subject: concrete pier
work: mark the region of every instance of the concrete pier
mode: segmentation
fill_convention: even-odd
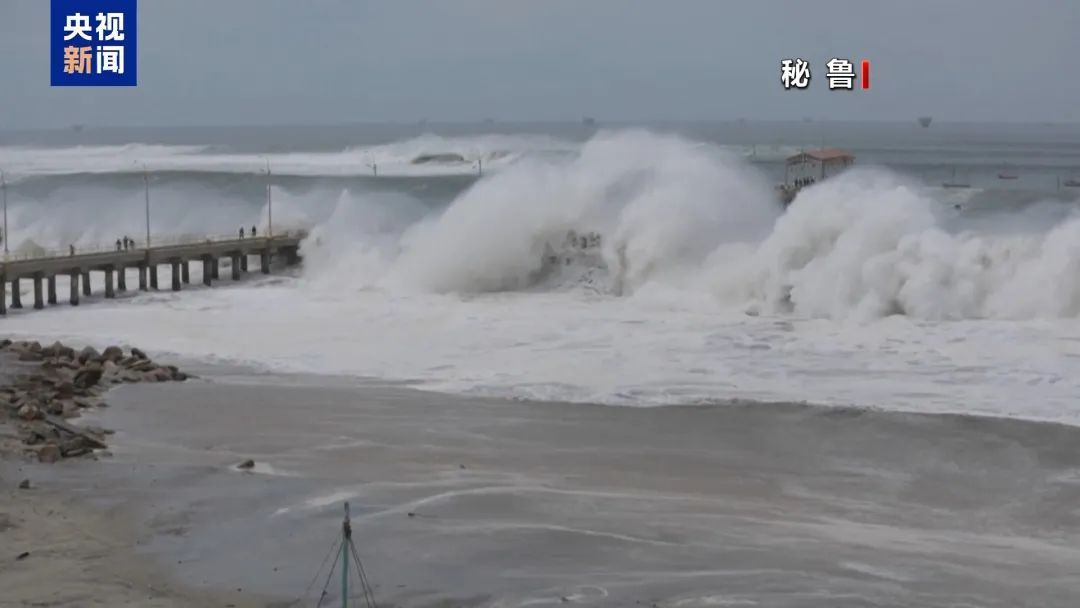
[[[33,277],[34,301],[34,309],[43,309],[44,307],[43,279],[42,275],[38,274]]]
[[[20,281],[25,278],[34,281],[34,309],[57,303],[56,276],[63,275],[69,277],[69,301],[71,305],[79,305],[81,296],[92,296],[90,273],[96,271],[104,272],[105,298],[115,298],[117,291],[126,292],[126,269],[135,266],[138,270],[139,290],[158,289],[158,265],[169,264],[172,270],[171,288],[178,292],[184,283],[190,283],[190,261],[203,262],[203,283],[209,287],[220,275],[220,260],[227,257],[231,262],[232,278],[239,281],[248,269],[248,256],[259,256],[261,272],[271,273],[271,260],[276,256],[287,264],[299,262],[299,245],[307,233],[298,230],[272,237],[237,239],[233,238],[196,240],[186,243],[134,250],[106,251],[74,255],[67,251],[39,257],[0,262],[0,316],[6,315],[8,308],[22,309]]]

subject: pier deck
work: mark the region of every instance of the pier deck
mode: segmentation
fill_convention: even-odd
[[[299,263],[299,244],[308,234],[303,229],[265,237],[231,238],[192,238],[168,240],[146,247],[111,249],[100,248],[88,251],[20,253],[6,255],[0,273],[0,315],[6,314],[9,306],[8,287],[10,283],[10,308],[22,308],[20,282],[24,278],[33,281],[34,309],[57,303],[56,276],[63,275],[70,277],[68,298],[71,305],[79,305],[79,295],[91,296],[90,272],[104,272],[105,298],[114,298],[117,292],[126,291],[127,269],[138,269],[139,289],[145,291],[158,289],[158,265],[165,264],[171,265],[171,290],[178,291],[190,280],[189,263],[194,261],[203,263],[203,283],[209,287],[219,276],[219,260],[224,257],[231,260],[232,279],[237,280],[247,271],[249,256],[258,256],[261,273],[271,273],[271,260],[276,256],[289,265]]]

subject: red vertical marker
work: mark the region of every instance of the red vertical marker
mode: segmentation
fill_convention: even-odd
[[[861,85],[862,89],[866,90],[870,88],[870,63],[868,59],[863,59],[861,63]]]

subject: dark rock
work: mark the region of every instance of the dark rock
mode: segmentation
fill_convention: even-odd
[[[109,346],[101,353],[101,358],[107,361],[117,362],[124,358],[124,352],[119,346]]]
[[[23,420],[29,421],[42,419],[44,415],[39,408],[35,405],[29,403],[20,407],[17,414]]]
[[[24,490],[31,489],[31,483],[29,479],[25,479],[19,484],[18,488]]]
[[[90,453],[93,449],[83,437],[74,437],[62,443],[60,447],[61,454],[66,458],[72,458],[82,456]]]
[[[100,358],[100,353],[95,349],[93,347],[87,346],[79,353],[78,357],[78,361],[85,364],[89,361],[95,360]]]
[[[47,444],[37,449],[37,454],[39,462],[49,464],[57,462],[62,458],[62,454],[60,448],[53,444]]]
[[[28,552],[22,552],[15,558],[17,562],[18,561],[22,560],[28,557],[29,557],[30,553]]]
[[[20,361],[40,361],[44,359],[44,356],[40,352],[28,351],[24,351],[19,354],[18,359]]]
[[[50,400],[45,402],[44,409],[45,412],[50,415],[63,415],[65,408],[65,404],[70,403],[70,402],[58,400]],[[72,402],[71,406],[77,408]]]
[[[73,381],[73,385],[78,388],[87,388],[98,384],[103,374],[103,369],[99,366],[95,364],[91,364],[86,366],[76,374]]]
[[[9,339],[3,339],[1,340],[0,341],[0,349],[5,349],[12,345],[12,341]]]
[[[75,397],[71,400],[80,407],[88,409],[104,405],[97,397]]]
[[[27,343],[27,349],[32,352],[40,353],[42,351],[42,347],[40,343],[36,341],[31,342]]]
[[[149,360],[148,356],[141,350],[132,346],[131,351],[131,357],[142,360]]]
[[[72,397],[74,394],[74,384],[69,380],[64,380],[56,385],[57,397],[62,399]]]
[[[237,468],[246,470],[253,469],[255,465],[255,463],[252,459],[248,459],[236,465]]]
[[[80,407],[73,401],[66,400],[57,402],[55,402],[61,404],[59,414],[60,415],[65,418],[69,418],[78,417],[80,414]],[[54,415],[58,415],[55,412],[49,412]]]

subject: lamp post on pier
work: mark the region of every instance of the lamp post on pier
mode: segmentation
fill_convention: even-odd
[[[3,170],[0,170],[0,197],[2,197],[3,213],[3,233],[0,237],[3,241],[4,252],[5,260],[8,256],[9,252],[9,239],[7,215],[7,189],[5,177]]]
[[[145,213],[145,224],[146,230],[145,234],[146,242],[146,249],[149,250],[151,246],[150,212],[149,172],[145,163],[140,161],[136,161],[136,164],[142,167],[144,178],[144,191]]]
[[[273,238],[272,211],[272,201],[271,168],[269,160],[270,159],[264,158],[266,165],[267,182],[266,185],[266,192],[268,211],[268,238]]]

